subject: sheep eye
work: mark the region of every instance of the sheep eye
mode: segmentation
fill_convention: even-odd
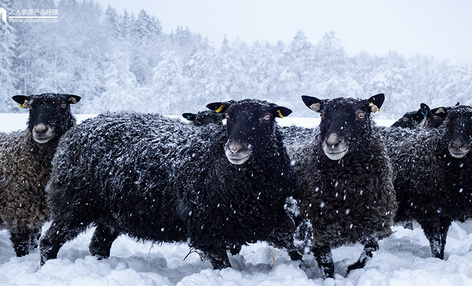
[[[228,118],[226,119],[230,118],[229,114],[227,113],[225,113],[225,118]]]
[[[434,116],[433,118],[437,120],[438,118],[439,120],[439,116],[435,115]]]
[[[357,117],[360,119],[364,119],[365,117],[365,113],[361,112],[359,113],[358,113]]]
[[[324,116],[324,112],[323,111],[319,113],[320,118],[322,119]]]
[[[66,108],[67,106],[67,104],[66,103],[62,103],[60,107],[62,108]]]
[[[269,114],[268,114],[264,116],[263,119],[265,121],[269,121],[271,119],[271,115]]]

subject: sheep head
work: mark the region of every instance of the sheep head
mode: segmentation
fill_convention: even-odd
[[[241,165],[247,162],[251,157],[264,152],[267,147],[275,140],[275,135],[276,123],[275,118],[288,116],[292,112],[290,109],[271,103],[264,101],[248,99],[246,100],[237,101],[217,102],[208,104],[207,107],[215,112],[225,114],[226,124],[227,141],[224,147],[226,157],[233,165]]]
[[[446,134],[445,134],[448,150],[451,156],[455,158],[464,158],[470,151],[472,147],[472,108],[468,106],[458,106],[449,108],[445,111],[447,115],[446,115],[445,119],[446,125]]]
[[[196,113],[184,113],[183,112],[182,117],[189,121],[194,125],[197,126],[201,126],[206,125],[212,123],[221,123],[224,118],[224,113],[217,113],[214,111],[210,110],[208,111],[201,111],[195,114]]]
[[[17,95],[12,97],[14,101],[20,104],[21,108],[29,109],[28,129],[32,134],[34,140],[39,144],[44,144],[48,142],[52,139],[60,136],[68,130],[75,123],[70,112],[70,104],[75,104],[81,100],[80,96],[65,94],[43,93],[45,94],[27,96],[23,95]]]
[[[429,108],[426,104],[422,103],[417,111],[408,112],[406,113],[391,126],[391,127],[412,128],[413,128],[423,121],[423,119],[427,116],[429,109]]]
[[[355,145],[360,143],[364,137],[369,136],[371,132],[371,121],[370,114],[379,111],[384,101],[384,94],[378,94],[365,100],[349,98],[339,98],[324,100],[309,96],[302,96],[303,101],[307,107],[320,114],[321,118],[320,129],[320,138],[323,150],[326,156],[332,160],[341,160],[351,149],[355,149]]]

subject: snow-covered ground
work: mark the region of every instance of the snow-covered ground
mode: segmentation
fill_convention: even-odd
[[[202,260],[184,244],[163,244],[147,242],[138,242],[124,235],[119,237],[113,244],[110,259],[98,260],[89,254],[88,246],[93,230],[92,228],[74,240],[67,243],[61,248],[57,259],[48,261],[42,268],[39,264],[39,249],[24,257],[16,258],[7,231],[0,231],[0,285],[186,285],[216,285],[220,286],[253,285],[330,285],[360,285],[371,286],[382,285],[397,286],[472,285],[472,222],[467,223],[453,223],[449,231],[446,249],[446,260],[441,260],[431,257],[428,242],[417,224],[412,231],[399,226],[394,228],[394,234],[380,242],[380,249],[368,263],[365,268],[351,272],[347,277],[343,276],[347,265],[355,261],[362,250],[360,245],[340,247],[334,250],[337,272],[335,279],[322,279],[313,257],[305,255],[304,259],[309,268],[299,268],[299,262],[292,262],[284,250],[274,249],[266,243],[256,243],[243,248],[239,255],[229,257],[234,268],[220,270],[213,270],[210,263]],[[26,114],[16,115],[0,115],[0,131],[10,131],[25,128]],[[305,126],[314,126],[312,119],[290,119],[280,123],[285,125],[294,123]],[[379,121],[378,124],[389,125],[391,121]],[[89,117],[78,115],[79,120]]]

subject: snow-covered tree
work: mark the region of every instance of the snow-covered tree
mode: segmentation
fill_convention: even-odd
[[[5,106],[4,110],[10,111],[14,107],[11,103],[11,97],[16,93],[15,83],[16,85],[16,79],[14,75],[13,67],[15,54],[16,38],[14,28],[7,22],[3,22],[0,18],[0,38],[2,39],[0,43],[0,87],[1,85],[0,94],[0,106]],[[0,8],[10,11],[12,7],[11,1],[5,0],[0,3]]]
[[[18,110],[10,101],[12,93],[66,92],[78,94],[83,98],[77,108],[80,112],[93,113],[109,110],[126,109],[177,114],[187,111],[199,111],[208,101],[248,98],[252,97],[273,101],[292,108],[298,116],[313,116],[300,100],[300,95],[305,94],[326,98],[343,96],[362,97],[382,92],[387,98],[380,116],[387,114],[392,118],[401,116],[404,112],[417,109],[422,101],[433,107],[453,105],[457,102],[471,105],[472,83],[472,63],[455,64],[420,55],[408,58],[395,52],[374,56],[364,52],[351,56],[346,53],[340,39],[332,32],[327,32],[314,44],[299,30],[288,44],[280,40],[275,44],[257,42],[249,45],[241,40],[229,42],[225,37],[220,45],[214,46],[200,35],[191,31],[188,27],[178,27],[170,33],[164,33],[159,20],[144,10],[135,15],[126,11],[119,13],[111,5],[103,10],[91,0],[84,1],[70,0],[3,0],[0,4],[5,9],[58,9],[59,23],[15,23],[0,25],[0,83],[2,87],[0,94],[0,111]]]
[[[147,14],[144,10],[140,10],[137,18],[135,23],[134,34],[138,41],[138,42],[157,39],[162,33],[162,28],[159,21]]]

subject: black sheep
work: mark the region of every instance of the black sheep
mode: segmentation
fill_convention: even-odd
[[[392,172],[382,139],[371,117],[371,113],[378,111],[384,100],[384,94],[378,94],[366,100],[347,98],[339,98],[328,100],[322,100],[304,95],[303,101],[311,109],[320,113],[321,121],[313,140],[302,145],[297,149],[291,150],[291,157],[295,164],[297,183],[297,192],[301,192],[301,213],[311,222],[313,235],[311,249],[322,271],[327,277],[334,277],[334,265],[331,254],[331,248],[351,243],[362,243],[365,247],[361,256],[356,263],[348,267],[348,271],[362,267],[372,256],[372,252],[378,249],[378,240],[391,234],[391,226],[397,208],[392,180]]]
[[[81,98],[74,95],[45,93],[45,94],[25,96],[19,95],[12,97],[22,108],[29,109],[28,127],[24,130],[0,135],[0,227],[10,230],[11,240],[17,256],[22,256],[28,254],[30,250],[37,247],[42,225],[48,219],[49,211],[46,201],[44,189],[49,179],[51,168],[51,161],[53,157],[60,137],[75,124],[75,119],[70,112],[70,105],[78,102]]]
[[[446,111],[450,107],[439,107],[432,109],[424,103],[420,103],[420,108],[416,111],[408,112],[395,122],[391,127],[397,127],[413,129],[420,127],[427,128],[436,128],[440,126],[444,120]]]
[[[440,157],[439,136],[439,131],[436,129],[425,129],[405,130],[389,130],[383,133],[389,137],[387,148],[388,153],[391,159],[394,173],[394,185],[396,192],[398,206],[398,210],[395,219],[397,223],[410,222],[415,219],[420,224],[429,240],[432,241],[432,237],[439,229],[439,225],[446,224],[447,228],[441,232],[447,233],[447,229],[451,221],[446,214],[442,213],[441,211],[445,197],[445,190],[443,186],[444,171]],[[436,251],[436,246],[431,245],[433,253]],[[437,257],[443,257],[443,254],[433,254]]]
[[[294,193],[294,175],[274,118],[290,115],[290,110],[265,101],[251,100],[208,104],[209,108],[225,115],[227,120],[226,131],[211,124],[197,128],[184,123],[157,115],[123,114],[108,114],[84,121],[65,136],[53,161],[53,173],[47,189],[53,216],[53,223],[41,242],[41,262],[57,257],[57,252],[64,243],[73,238],[92,224],[98,225],[90,245],[91,254],[101,257],[109,257],[112,242],[123,232],[135,238],[156,241],[186,241],[209,258],[214,268],[222,268],[230,266],[226,250],[238,251],[242,245],[260,240],[270,240],[281,246],[290,246],[294,224],[285,213],[284,206],[286,199]],[[298,256],[292,248],[291,257]]]
[[[472,188],[470,181],[472,174],[472,163],[470,153],[472,146],[472,108],[465,106],[445,108],[445,123],[438,128],[426,131],[418,131],[404,135],[404,139],[389,146],[389,152],[392,156],[392,160],[395,172],[395,178],[394,182],[397,193],[399,207],[396,221],[414,220],[418,221],[430,243],[432,255],[437,258],[444,259],[444,250],[447,236],[447,232],[452,221],[457,220],[463,221],[472,217]]]

